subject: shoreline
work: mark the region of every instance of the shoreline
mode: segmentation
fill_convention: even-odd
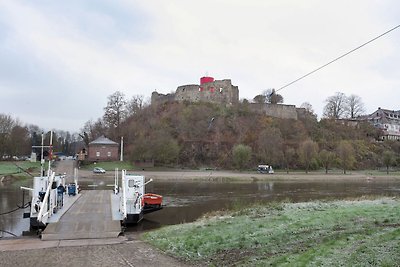
[[[233,181],[249,181],[250,178],[253,181],[261,181],[265,180],[268,181],[272,180],[287,181],[299,180],[310,181],[319,181],[324,180],[328,181],[365,180],[371,181],[375,179],[384,180],[400,180],[400,176],[392,174],[387,175],[382,173],[378,175],[373,173],[368,174],[357,172],[347,174],[335,173],[329,173],[327,174],[319,172],[311,172],[307,174],[299,172],[288,173],[280,172],[273,174],[260,174],[256,172],[215,171],[210,171],[182,170],[180,171],[132,171],[132,172],[143,175],[147,178],[162,180],[206,180],[230,179]]]

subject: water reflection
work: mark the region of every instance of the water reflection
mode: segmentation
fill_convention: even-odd
[[[4,184],[0,184],[0,214],[13,210],[17,210],[11,213],[3,215],[0,215],[0,237],[10,237],[14,235],[21,236],[24,231],[29,230],[29,220],[22,220],[24,209],[17,209],[18,206],[22,206],[23,192],[19,188],[20,185],[24,185],[19,183],[15,184],[6,184],[2,183]],[[30,200],[27,193],[24,198],[25,203]],[[25,184],[29,184],[28,180]]]
[[[153,192],[164,196],[165,209],[146,215],[144,220],[137,226],[129,227],[126,231],[140,231],[157,228],[163,225],[177,224],[194,221],[205,213],[228,208],[238,204],[287,200],[297,202],[321,199],[340,199],[372,195],[399,196],[400,190],[400,181],[375,179],[371,181],[362,180],[308,181],[263,181],[235,182],[213,181],[155,181],[146,186],[146,192]],[[0,213],[10,210],[21,204],[22,195],[18,185],[2,185],[0,189]],[[18,235],[29,229],[29,219],[22,219],[23,210],[4,216],[0,216],[0,229],[8,231]],[[113,179],[100,181],[96,180],[79,181],[82,190],[107,189],[111,191],[112,187],[106,186],[113,183]],[[3,233],[4,237],[9,236]]]

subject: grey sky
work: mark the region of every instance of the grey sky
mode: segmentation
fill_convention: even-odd
[[[256,95],[269,88],[278,88],[399,24],[400,1],[260,1],[218,0],[188,1],[180,0],[158,1],[7,1],[0,1],[0,113],[9,114],[25,123],[31,123],[47,129],[53,128],[77,132],[87,120],[101,117],[109,95],[118,90],[124,92],[126,96],[139,95],[149,98],[153,90],[163,93],[174,91],[178,85],[198,83],[200,77],[207,73],[217,79],[231,79],[233,84],[239,86],[240,98],[252,99]],[[325,99],[337,92],[360,95],[369,113],[380,107],[398,111],[400,95],[400,30],[396,30],[324,69],[281,91],[286,104],[300,105],[309,101],[317,114],[321,115]]]

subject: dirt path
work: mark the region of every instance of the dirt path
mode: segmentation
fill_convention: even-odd
[[[140,240],[130,240],[126,239],[120,240],[110,239],[57,241],[42,241],[38,239],[14,239],[0,241],[0,258],[1,266],[66,266],[97,266],[152,266],[150,267],[159,266],[171,267],[180,266],[189,266],[173,258],[169,257]]]

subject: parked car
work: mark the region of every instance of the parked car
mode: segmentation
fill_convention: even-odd
[[[273,166],[267,165],[258,165],[257,171],[260,173],[265,174],[273,174],[274,172],[273,168],[271,167]]]
[[[93,170],[93,173],[106,173],[106,172],[103,168],[97,167],[96,166]]]

